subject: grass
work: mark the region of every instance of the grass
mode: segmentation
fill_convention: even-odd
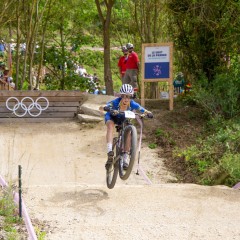
[[[151,143],[147,146],[151,149],[153,149],[157,148],[157,144],[153,143]]]
[[[18,207],[16,205],[14,201],[13,196],[14,187],[10,186],[12,187],[5,187],[4,189],[0,189],[0,239],[16,240],[27,239],[28,239],[28,234],[23,219],[19,217]],[[46,232],[42,231],[36,225],[36,228],[35,226],[37,238],[40,240],[44,240],[46,235]]]
[[[2,230],[4,237],[5,237],[9,240],[13,240],[22,239],[23,236],[26,237],[26,231],[24,232],[23,228],[25,229],[23,220],[18,216],[18,210],[14,202],[13,197],[13,188],[11,187],[6,187],[0,191],[0,216],[2,216],[1,225],[0,229]]]

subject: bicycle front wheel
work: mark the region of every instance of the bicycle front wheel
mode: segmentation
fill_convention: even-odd
[[[115,161],[118,156],[119,152],[119,150],[117,144],[118,138],[114,138],[113,141],[114,160],[110,167],[109,168],[106,172],[106,179],[107,187],[110,189],[114,188],[117,178],[119,170],[119,166],[118,161],[119,160]]]
[[[137,149],[137,131],[135,126],[131,125],[128,125],[124,130],[123,136],[125,156],[123,155],[120,161],[119,162],[119,175],[122,180],[127,180],[131,173],[135,162]],[[129,164],[128,165],[127,169],[124,169],[124,165],[123,161],[125,161]]]

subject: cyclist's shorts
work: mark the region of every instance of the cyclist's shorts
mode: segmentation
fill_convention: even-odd
[[[119,124],[119,125],[124,121],[125,117],[124,115],[119,114],[115,116],[112,116],[108,111],[105,115],[105,124],[108,120],[112,120],[115,124]]]

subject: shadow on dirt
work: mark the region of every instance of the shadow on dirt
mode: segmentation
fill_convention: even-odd
[[[86,189],[84,190],[72,192],[59,192],[55,194],[53,198],[49,199],[50,202],[55,202],[60,205],[64,207],[71,208],[73,208],[79,212],[83,215],[92,216],[99,216],[103,215],[105,211],[101,208],[98,205],[99,202],[109,199],[108,194],[108,193],[102,190],[96,189]]]

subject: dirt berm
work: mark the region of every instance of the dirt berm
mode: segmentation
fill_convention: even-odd
[[[162,166],[162,161],[154,150],[149,149],[145,142],[141,150],[141,166],[153,184],[148,184],[141,175],[136,175],[136,168],[128,180],[124,182],[119,179],[114,189],[110,190],[106,187],[104,164],[106,160],[105,127],[103,122],[95,123],[80,123],[76,121],[56,121],[37,123],[28,123],[24,121],[10,121],[0,124],[0,150],[1,154],[0,173],[8,182],[17,180],[18,165],[22,165],[23,175],[24,200],[33,223],[42,224],[47,232],[46,239],[53,240],[92,240],[113,240],[117,239],[142,240],[148,239],[185,240],[227,240],[240,239],[240,230],[239,226],[240,218],[240,191],[222,186],[208,187],[189,184],[183,184],[169,183],[175,178]]]

